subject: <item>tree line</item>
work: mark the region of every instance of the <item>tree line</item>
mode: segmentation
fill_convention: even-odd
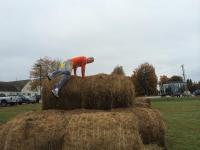
[[[159,80],[159,82],[156,74],[155,69],[153,65],[146,62],[140,65],[134,70],[133,69],[133,74],[131,75],[131,79],[135,87],[136,96],[139,96],[158,95],[158,92],[157,85],[161,86],[164,84],[166,84],[174,82],[183,82],[183,78],[181,76],[175,75],[171,77],[168,77],[165,75],[160,76]],[[32,67],[31,71],[30,72],[30,77],[32,80],[32,89],[34,89],[40,85],[40,77],[42,79],[46,78],[48,72],[52,72],[54,70],[58,69],[61,62],[60,60],[52,59],[48,57],[44,57],[36,61]],[[194,82],[190,79],[187,79],[187,85],[188,89],[192,94],[196,89],[200,89],[200,82]],[[126,76],[122,66],[116,66],[111,73],[112,75],[114,74]],[[42,83],[44,81],[42,80],[41,80]]]

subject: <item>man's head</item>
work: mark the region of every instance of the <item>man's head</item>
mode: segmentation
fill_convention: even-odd
[[[88,57],[87,59],[87,63],[91,63],[94,62],[94,58],[92,57]]]

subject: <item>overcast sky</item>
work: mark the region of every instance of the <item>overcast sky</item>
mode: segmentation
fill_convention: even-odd
[[[175,75],[181,75],[181,64],[185,64],[185,70],[187,78],[191,78],[196,81],[200,81],[200,0],[103,0],[10,0],[0,0],[0,81],[20,80],[29,78],[29,73],[32,66],[36,60],[45,56],[58,59],[67,59],[76,56],[82,55],[95,57],[95,63],[87,65],[86,74],[89,75],[100,73],[110,73],[116,65],[122,65],[127,75],[131,75],[133,70],[143,63],[148,62],[154,66],[158,77],[163,74],[170,76]]]

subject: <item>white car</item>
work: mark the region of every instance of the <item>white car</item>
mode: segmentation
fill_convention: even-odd
[[[8,105],[8,104],[13,105],[16,103],[12,100],[12,97],[8,96],[3,96],[5,97],[0,97],[0,105],[4,107]]]
[[[30,99],[30,103],[36,103],[36,97],[34,96],[23,96],[26,97],[29,101]]]
[[[18,102],[18,95],[10,95],[7,97],[11,97],[13,103],[17,104]]]
[[[19,105],[20,103],[20,105],[24,103],[26,104],[35,103],[35,100],[31,97],[22,95],[18,95],[16,99],[18,100],[16,100]]]

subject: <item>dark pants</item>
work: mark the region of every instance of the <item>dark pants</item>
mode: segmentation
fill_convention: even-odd
[[[60,90],[66,82],[67,81],[71,78],[71,72],[67,70],[63,71],[59,70],[52,72],[51,76],[54,78],[59,75],[62,75],[62,77],[59,82],[55,85],[55,88],[59,88],[57,89]]]

